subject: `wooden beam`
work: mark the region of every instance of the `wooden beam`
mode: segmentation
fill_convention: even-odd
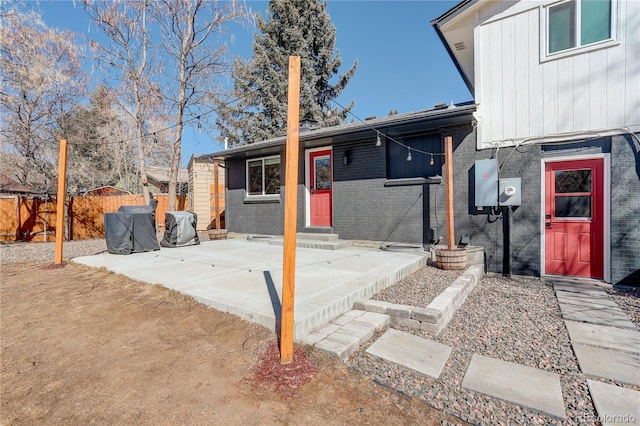
[[[61,139],[60,142],[58,180],[57,205],[56,222],[56,229],[55,264],[61,264],[63,256],[64,223],[65,213],[66,174],[67,148],[67,139]]]
[[[280,336],[280,346],[281,364],[293,362],[293,335],[294,313],[295,273],[297,218],[297,193],[299,142],[299,130],[300,56],[289,56],[288,104],[285,173],[285,204],[284,227],[283,272],[282,302]]]
[[[446,193],[446,210],[447,232],[447,239],[448,249],[452,251],[455,247],[454,214],[453,169],[452,136],[446,136],[444,140],[445,142],[445,160],[446,166],[445,171]]]
[[[221,230],[220,223],[220,212],[219,199],[220,195],[219,190],[219,177],[218,175],[219,171],[218,167],[218,163],[215,159],[213,166],[214,172],[214,187],[215,187],[214,191],[215,195],[214,202],[215,220],[216,224],[216,230]]]

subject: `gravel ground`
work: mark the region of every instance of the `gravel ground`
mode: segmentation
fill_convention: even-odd
[[[589,393],[585,375],[580,372],[552,287],[539,279],[515,276],[512,280],[496,275],[485,275],[446,328],[437,337],[425,331],[401,328],[403,331],[451,346],[453,350],[440,378],[433,380],[365,353],[366,345],[347,361],[350,367],[371,377],[380,384],[412,397],[418,398],[428,404],[473,424],[593,424],[596,414]],[[560,421],[510,403],[461,388],[462,379],[474,353],[559,374],[564,398],[567,420]],[[450,271],[441,271],[430,267],[426,267],[381,293],[375,298],[395,303],[424,306],[438,294],[438,290],[451,281]],[[609,291],[631,318],[638,319],[640,312],[639,292],[613,289]],[[425,287],[426,298],[419,295]]]
[[[54,263],[55,259],[55,242],[49,242],[45,243],[41,242],[2,242],[0,245],[0,262],[7,263],[33,261]],[[104,239],[92,239],[88,240],[68,241],[63,243],[63,259],[68,260],[77,257],[92,255],[106,251],[107,247]]]
[[[497,275],[485,275],[445,329],[437,337],[425,331],[409,329],[403,331],[427,338],[454,347],[440,379],[433,380],[391,364],[365,353],[367,346],[363,346],[347,362],[351,368],[369,376],[379,384],[423,401],[427,404],[473,424],[591,424],[596,415],[589,393],[585,376],[580,372],[552,287],[538,279],[525,277],[515,277],[511,280]],[[560,375],[567,417],[565,422],[544,416],[522,407],[461,388],[464,375],[474,353],[549,371]],[[425,307],[460,274],[456,271],[445,271],[430,267],[425,267],[375,296],[376,300]],[[0,262],[54,261],[55,243],[0,243]],[[640,327],[640,289],[609,289],[609,293],[634,323]],[[67,259],[104,252],[107,248],[104,239],[64,242],[63,258]]]

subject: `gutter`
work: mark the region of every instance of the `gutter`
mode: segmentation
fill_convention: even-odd
[[[306,131],[299,134],[299,138],[300,142],[304,142],[345,135],[369,130],[374,131],[419,121],[427,121],[458,116],[468,114],[472,114],[476,108],[475,102],[466,103],[460,104],[454,108],[448,108],[432,109],[409,113],[383,117],[362,122],[345,124],[337,126]],[[198,155],[197,158],[205,159],[208,158],[231,158],[238,154],[245,152],[282,146],[286,143],[286,135],[261,142],[252,143],[209,154]]]

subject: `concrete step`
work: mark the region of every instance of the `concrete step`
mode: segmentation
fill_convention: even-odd
[[[329,241],[339,241],[339,235],[331,233],[316,233],[302,232],[298,232],[295,237],[299,240],[306,240]]]
[[[324,353],[337,359],[344,360],[357,350],[359,346],[372,338],[376,331],[380,331],[389,324],[389,317],[388,315],[358,310],[352,310],[332,320],[325,326],[309,334],[302,339],[303,343],[314,346]]]
[[[296,239],[296,247],[305,248],[328,250],[337,250],[345,248],[348,248],[353,246],[351,241],[344,240],[326,241],[322,240],[302,239]],[[283,246],[283,239],[279,238],[276,238],[267,240],[268,245],[275,246]]]

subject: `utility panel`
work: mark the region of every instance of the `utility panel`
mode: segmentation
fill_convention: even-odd
[[[498,206],[498,159],[488,159],[486,160],[475,160],[475,203],[476,207],[481,207]]]
[[[521,178],[505,178],[503,179],[499,179],[499,206],[521,206]]]

